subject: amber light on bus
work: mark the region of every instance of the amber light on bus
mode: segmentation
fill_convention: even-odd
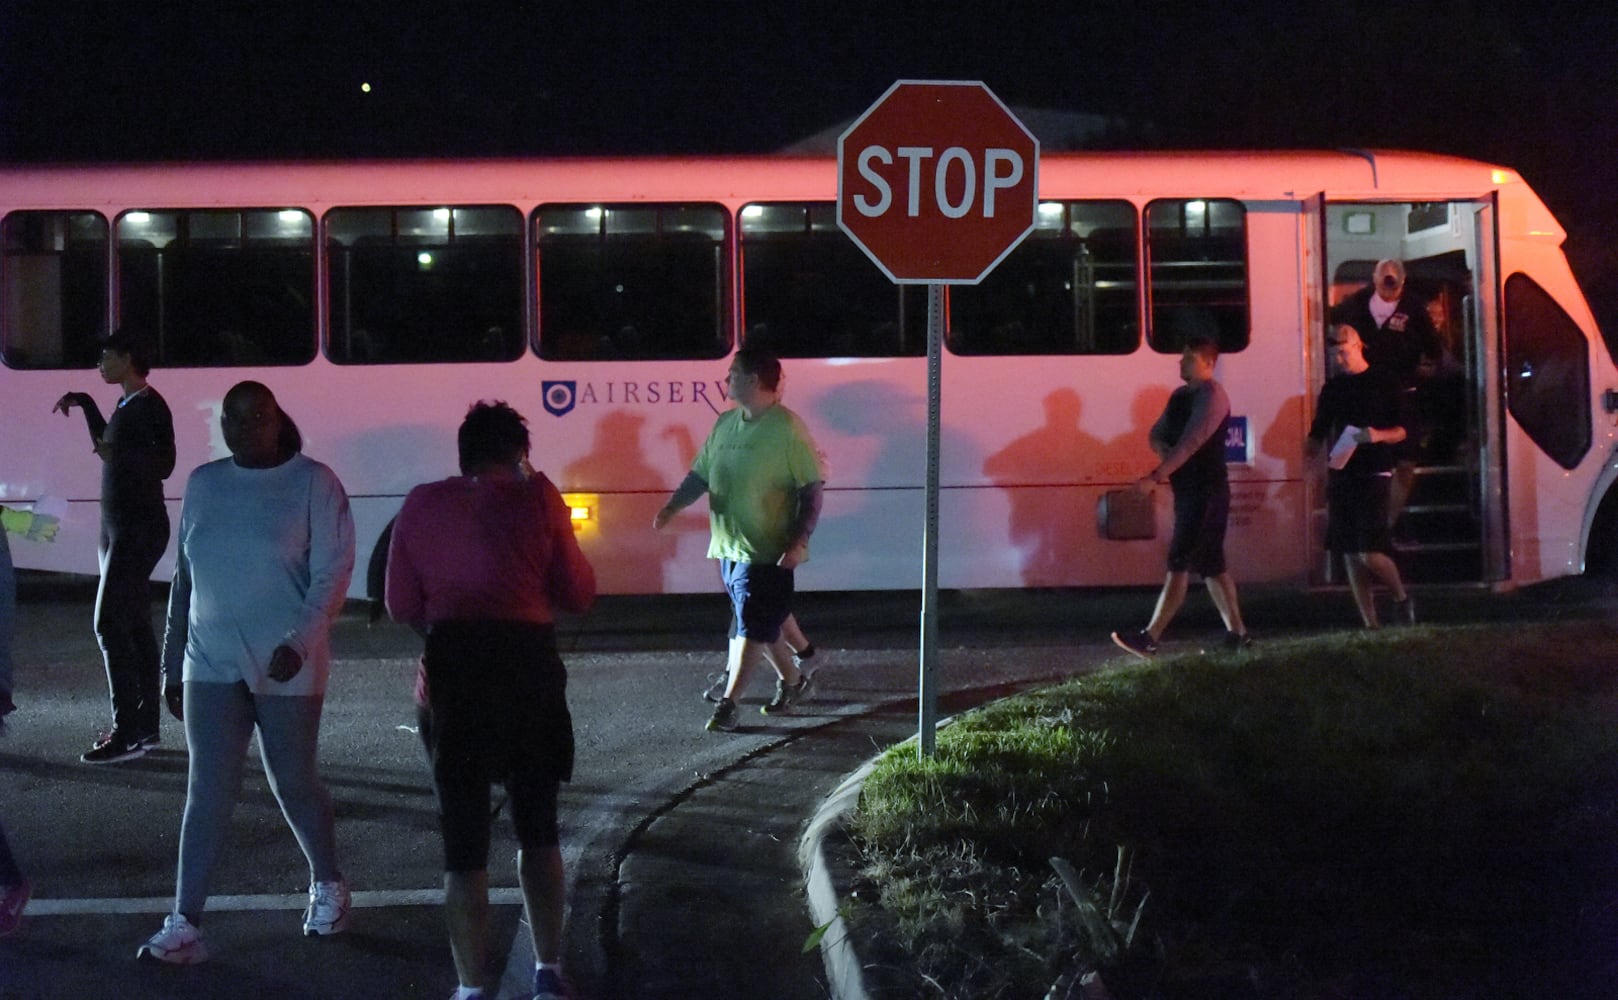
[[[597,511],[599,500],[598,495],[592,494],[566,493],[563,498],[568,507],[571,521],[576,533],[595,530],[598,524]]]

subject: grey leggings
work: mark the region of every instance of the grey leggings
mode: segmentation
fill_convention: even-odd
[[[179,912],[199,919],[207,900],[210,879],[242,782],[247,744],[256,726],[264,766],[270,785],[308,861],[314,881],[336,881],[338,877],[332,800],[317,771],[318,733],[323,702],[320,696],[298,697],[253,695],[244,683],[184,683],[184,710],[189,759],[187,799],[182,823],[176,903]]]

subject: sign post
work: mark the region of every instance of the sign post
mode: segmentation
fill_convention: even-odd
[[[942,341],[945,333],[945,285],[978,283],[1034,228],[1037,210],[1038,141],[982,82],[896,81],[839,139],[837,222],[856,244],[894,283],[928,285],[928,408],[919,685],[919,753],[926,758],[935,753],[939,487]]]

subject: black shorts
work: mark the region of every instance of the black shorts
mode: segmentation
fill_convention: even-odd
[[[721,575],[733,606],[733,634],[765,643],[775,643],[780,637],[781,626],[789,614],[795,585],[793,570],[766,563],[751,563],[720,560]]]
[[[1194,572],[1206,578],[1220,575],[1226,571],[1224,544],[1229,517],[1230,497],[1228,486],[1209,488],[1175,488],[1173,492],[1174,506],[1174,526],[1167,559],[1169,572]]]
[[[424,654],[431,726],[424,731],[437,796],[446,872],[485,871],[490,843],[490,786],[497,783],[506,786],[518,842],[525,850],[555,846],[559,841],[557,818],[558,783],[571,779],[575,742],[565,696],[566,671],[556,650],[552,626],[510,621],[453,621],[433,624]]]
[[[1348,554],[1391,551],[1387,520],[1391,476],[1353,476],[1330,473],[1327,482],[1327,498],[1328,520],[1325,547],[1334,554]]]

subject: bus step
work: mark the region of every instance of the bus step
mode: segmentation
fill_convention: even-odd
[[[1481,546],[1477,540],[1445,542],[1413,541],[1406,542],[1395,539],[1394,544],[1395,551],[1401,553],[1458,552],[1479,550]]]

